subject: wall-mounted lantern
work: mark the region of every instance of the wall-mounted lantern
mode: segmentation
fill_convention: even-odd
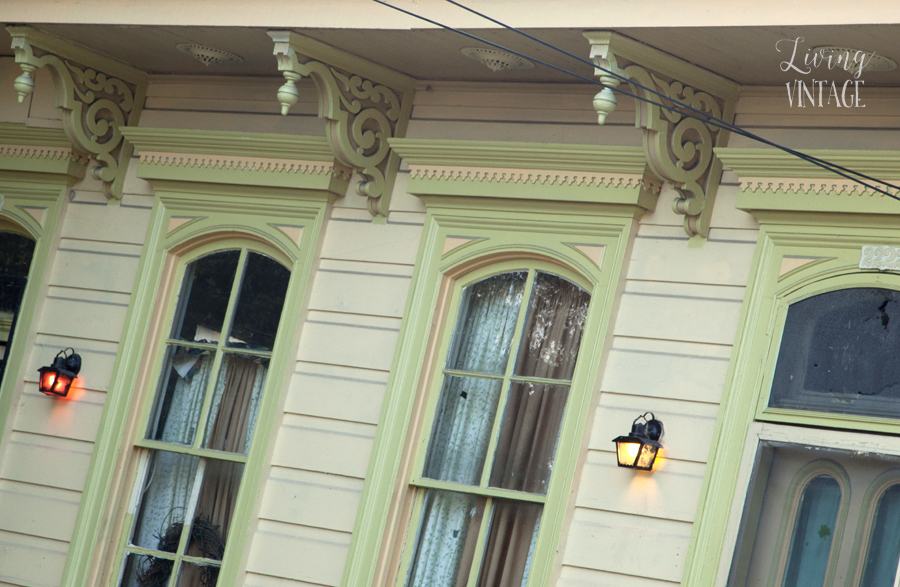
[[[630,434],[613,439],[617,446],[618,466],[647,471],[651,471],[659,449],[663,447],[658,441],[663,433],[663,426],[661,421],[657,420],[652,412],[647,412],[634,420]]]
[[[81,368],[81,357],[70,348],[59,351],[51,366],[43,367],[38,370],[40,374],[39,387],[41,392],[51,396],[66,397],[73,382]]]

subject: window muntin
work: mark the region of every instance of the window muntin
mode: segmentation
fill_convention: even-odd
[[[126,535],[125,566],[120,585],[137,587],[157,581],[174,586],[214,585],[228,536],[265,382],[272,348],[291,273],[274,260],[244,247],[205,255],[186,265],[170,338],[163,343],[163,367],[144,437],[135,443],[143,448]]]
[[[464,287],[442,379],[422,474],[411,482],[419,488],[414,515],[418,529],[409,548],[413,552],[406,577],[406,586],[460,585],[472,580],[478,585],[523,585],[527,579],[558,440],[590,298],[588,293],[573,283],[554,274],[532,269],[491,276]]]
[[[22,301],[35,246],[34,241],[20,234],[0,230],[0,385],[3,381],[7,359],[10,353],[18,315]]]
[[[849,288],[820,294],[795,302],[788,307],[768,405],[773,408],[797,409],[851,415],[900,418],[900,365],[892,355],[900,343],[900,292],[882,288]]]

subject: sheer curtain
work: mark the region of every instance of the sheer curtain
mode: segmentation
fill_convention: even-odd
[[[425,474],[432,478],[469,484],[479,484],[501,388],[500,382],[489,379],[462,377],[446,377],[432,439]],[[448,368],[472,373],[501,374],[505,371],[524,286],[524,273],[496,276],[472,285],[468,289],[454,335],[454,347],[448,360]],[[456,587],[458,579],[465,586],[465,573],[457,575],[467,552],[473,552],[478,525],[470,532],[473,520],[480,519],[473,496],[449,492],[429,492],[421,526],[416,556],[408,584],[415,587]]]
[[[568,385],[537,385],[515,381],[511,384],[489,484],[520,491],[545,494],[568,392]],[[474,377],[446,377],[424,474],[432,478],[475,485],[480,482],[502,382]],[[549,274],[537,273],[513,376],[570,380],[573,372],[590,295],[566,280]],[[521,301],[525,273],[497,276],[471,286],[457,328],[448,367],[459,371],[503,375],[508,361],[513,332]],[[482,518],[476,498],[456,493],[428,491],[414,562],[407,585],[414,587],[463,587],[466,583],[478,529],[474,521]],[[478,583],[480,587],[518,587],[526,581],[541,514],[541,505],[495,501],[487,544]]]

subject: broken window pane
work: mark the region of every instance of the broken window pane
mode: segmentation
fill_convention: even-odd
[[[900,418],[900,363],[893,357],[900,343],[900,291],[876,288],[852,288],[821,294],[792,304],[788,311],[769,402],[770,407],[811,410],[834,413]]]

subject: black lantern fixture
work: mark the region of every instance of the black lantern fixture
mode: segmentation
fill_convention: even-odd
[[[662,446],[658,441],[663,433],[663,426],[661,421],[657,420],[652,412],[647,412],[634,420],[630,434],[613,439],[617,446],[618,466],[647,471],[651,471],[658,452]]]
[[[67,348],[58,353],[51,366],[43,367],[38,370],[40,374],[39,385],[40,391],[48,395],[59,397],[66,397],[73,382],[80,370],[82,362],[80,355],[76,354],[72,348]]]

